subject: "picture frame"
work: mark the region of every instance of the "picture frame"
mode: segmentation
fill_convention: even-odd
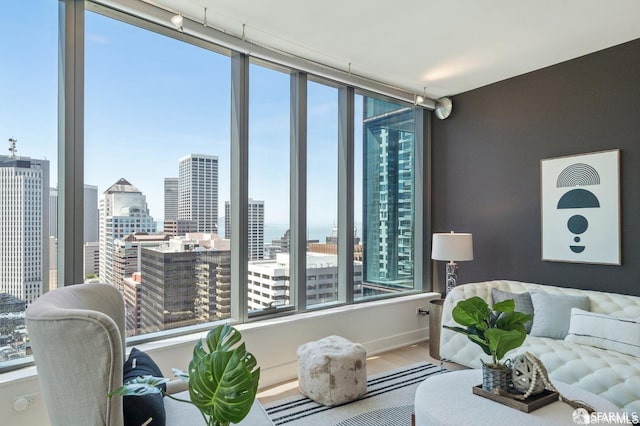
[[[615,265],[621,265],[620,176],[620,149],[609,150],[541,160],[541,195],[542,261],[549,261]]]

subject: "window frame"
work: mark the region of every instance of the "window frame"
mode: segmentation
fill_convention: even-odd
[[[354,99],[356,93],[409,102],[414,94],[338,70],[267,49],[185,18],[183,33],[170,25],[171,12],[145,2],[119,4],[113,1],[89,0],[59,0],[59,39],[58,178],[59,185],[58,202],[58,284],[69,285],[83,282],[84,122],[84,86],[85,12],[90,11],[227,56],[231,57],[231,235],[246,235],[248,230],[248,154],[249,62],[255,60],[289,70],[291,87],[290,156],[290,224],[291,228],[290,307],[252,314],[248,313],[248,241],[238,238],[231,240],[231,317],[228,321],[242,323],[326,308],[429,291],[431,287],[430,237],[431,185],[430,171],[431,143],[431,110],[435,103],[428,100],[421,106],[414,106],[415,124],[414,202],[415,206],[414,247],[414,290],[354,300],[353,232],[344,232],[354,228],[353,204],[354,156]],[[307,147],[307,86],[309,80],[338,88],[338,229],[344,231],[338,233],[338,302],[306,307]],[[211,327],[212,322],[127,338],[128,345],[197,332]],[[33,361],[26,357],[19,362],[1,366],[0,372],[23,367]]]

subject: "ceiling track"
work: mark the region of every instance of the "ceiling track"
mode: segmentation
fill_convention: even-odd
[[[395,99],[416,105],[416,94],[412,92],[383,83],[339,69],[255,43],[247,39],[210,26],[206,26],[190,17],[183,16],[182,32],[171,24],[171,18],[177,13],[139,0],[89,0],[87,8],[91,9],[91,4],[100,5],[154,23],[177,33],[186,35],[235,51],[260,59],[350,86],[379,94]],[[437,101],[426,98],[417,105],[429,110],[436,110]]]

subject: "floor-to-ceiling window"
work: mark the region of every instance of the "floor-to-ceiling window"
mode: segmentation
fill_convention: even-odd
[[[321,81],[308,81],[307,90],[307,172],[306,180],[307,198],[307,227],[306,234],[307,244],[306,269],[307,273],[306,294],[307,307],[311,307],[338,301],[339,297],[338,288],[338,242],[337,211],[338,173],[338,88]]]
[[[415,235],[415,130],[413,105],[359,90],[354,102],[344,102],[345,85],[251,56],[246,98],[233,98],[231,87],[234,52],[171,27],[89,3],[81,39],[84,44],[83,65],[84,131],[78,136],[83,149],[83,167],[68,174],[85,186],[83,208],[59,212],[61,217],[83,218],[83,280],[108,282],[120,289],[127,305],[127,334],[131,336],[225,319],[244,320],[250,315],[231,316],[241,302],[230,297],[242,285],[250,313],[273,314],[293,308],[303,311],[347,302],[404,293],[422,288],[414,278],[414,247],[422,238]],[[0,43],[9,60],[0,69],[0,126],[11,150],[0,156],[0,186],[18,188],[6,175],[20,183],[23,193],[0,190],[0,209],[14,204],[22,208],[0,216],[0,262],[7,262],[0,274],[23,277],[0,288],[16,300],[0,295],[0,362],[27,354],[26,336],[21,323],[25,305],[56,285],[57,145],[65,146],[63,138],[58,139],[58,11],[57,2],[37,1],[27,7],[16,1],[10,5],[16,18],[0,30]],[[231,239],[246,247],[247,274],[233,283]],[[352,172],[353,224],[340,229],[345,217],[339,209]],[[248,149],[235,158],[231,145],[232,129],[248,133]],[[231,236],[232,212],[247,214],[247,235]],[[242,99],[249,114],[245,124],[232,122],[232,99]],[[302,198],[306,209],[304,225],[292,219]],[[354,273],[340,275],[338,265],[347,254]],[[296,143],[306,151],[301,174],[295,157]],[[23,246],[29,260],[23,262],[12,241],[31,241]],[[246,205],[230,205],[240,188],[247,193]],[[339,122],[345,114],[354,118],[348,136]],[[231,178],[247,162],[247,180]],[[290,272],[304,261],[303,278]],[[5,312],[13,300],[23,313]],[[303,138],[292,130],[304,123],[306,134]],[[338,165],[346,159],[354,164],[347,172]],[[305,107],[291,101],[304,92]],[[345,234],[353,235],[353,247],[343,244]],[[296,74],[304,84],[293,90]]]
[[[414,289],[414,189],[415,185],[414,164],[414,140],[415,130],[414,107],[367,94],[356,96],[356,103],[361,110],[355,117],[357,129],[361,129],[361,140],[357,143],[356,160],[358,177],[354,185],[359,186],[355,221],[361,223],[362,235],[363,297],[395,293]]]
[[[292,304],[290,297],[290,190],[290,79],[289,70],[263,61],[251,60],[249,68],[249,112],[248,185],[248,283],[247,294],[249,311],[269,311]]]
[[[97,187],[97,204],[84,207],[98,210],[97,220],[90,224],[98,229],[94,246],[98,247],[99,267],[96,279],[117,286],[125,297],[127,309],[127,331],[129,336],[228,318],[230,313],[230,238],[223,219],[230,189],[230,59],[227,55],[89,11],[85,15],[85,182]],[[94,254],[87,248],[86,256]]]
[[[45,292],[57,288],[57,194],[58,92],[58,46],[57,42],[58,8],[57,2],[46,0],[35,0],[28,2],[9,2],[3,5],[3,12],[12,17],[0,26],[0,50],[2,57],[0,68],[0,307],[0,368],[30,354],[24,321],[25,308]]]

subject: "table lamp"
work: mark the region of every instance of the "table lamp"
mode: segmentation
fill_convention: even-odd
[[[468,233],[455,233],[452,231],[449,233],[434,233],[432,241],[432,253],[431,258],[434,260],[441,260],[450,261],[446,265],[446,295],[456,286],[457,274],[457,266],[456,261],[466,261],[473,260],[473,251],[472,234]]]

